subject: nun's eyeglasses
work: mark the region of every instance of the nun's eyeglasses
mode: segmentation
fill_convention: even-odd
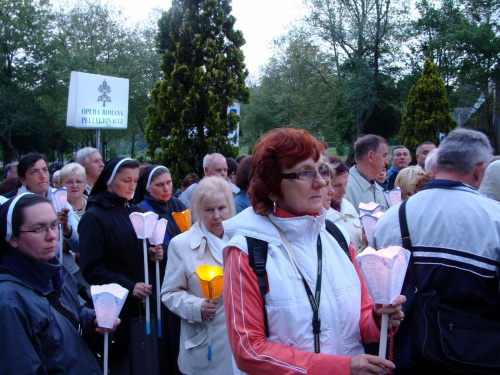
[[[20,233],[35,233],[35,234],[39,235],[43,233],[44,234],[48,233],[49,229],[50,229],[55,232],[57,232],[59,228],[57,222],[52,224],[48,226],[40,226],[32,230],[19,230]]]
[[[295,179],[308,181],[312,181],[316,179],[318,174],[323,178],[328,178],[330,175],[329,169],[325,168],[320,168],[318,171],[314,170],[305,170],[293,173],[286,173],[282,174],[282,178],[285,179]]]

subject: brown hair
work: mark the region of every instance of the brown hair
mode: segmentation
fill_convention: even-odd
[[[244,190],[248,190],[250,182],[250,175],[252,159],[252,156],[245,156],[240,162],[238,169],[236,173],[236,186]]]
[[[300,162],[312,157],[315,162],[318,161],[324,146],[306,130],[289,128],[277,128],[264,134],[255,147],[252,157],[252,162],[250,176],[250,183],[248,191],[248,196],[255,212],[261,215],[266,215],[272,211],[273,205],[270,195],[274,195],[279,199],[283,198],[283,194],[281,190],[282,172],[284,169],[289,168]]]
[[[384,138],[377,135],[367,134],[357,139],[354,145],[355,156],[356,162],[360,162],[366,154],[370,151],[377,151],[381,143],[382,144],[387,144],[387,142]]]

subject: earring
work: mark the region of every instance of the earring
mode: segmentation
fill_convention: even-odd
[[[273,201],[273,214],[277,213],[276,212],[276,203],[277,202]]]

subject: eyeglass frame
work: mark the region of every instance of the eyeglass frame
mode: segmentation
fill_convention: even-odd
[[[281,175],[283,179],[295,179],[303,181],[313,181],[317,178],[318,174],[323,178],[327,178],[330,176],[330,172],[328,168],[322,168],[318,170],[310,170],[308,169],[297,172],[288,173],[284,173]],[[310,173],[313,172],[315,173],[313,178],[301,178],[301,177],[304,172]],[[323,172],[324,174],[321,173]]]
[[[43,234],[41,233],[47,234],[49,229],[49,227],[52,231],[57,232],[59,229],[59,224],[56,222],[50,225],[46,226],[40,226],[36,228],[33,230],[20,230],[17,232],[22,233],[34,233],[38,235]]]
[[[73,186],[73,185],[77,186],[81,186],[86,184],[86,182],[84,180],[80,181],[74,180],[70,180],[72,181],[62,181],[61,184],[64,185]]]

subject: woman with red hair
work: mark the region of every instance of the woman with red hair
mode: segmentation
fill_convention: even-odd
[[[228,337],[236,365],[243,372],[253,374],[386,374],[395,367],[391,362],[381,358],[364,354],[362,342],[378,341],[380,335],[379,320],[382,313],[389,313],[395,327],[404,316],[400,308],[406,297],[399,296],[391,306],[373,305],[367,294],[364,284],[353,264],[333,237],[325,229],[326,211],[323,207],[324,181],[330,170],[322,168],[321,152],[323,145],[305,130],[281,128],[269,132],[258,142],[253,153],[248,194],[253,210],[248,209],[223,223],[225,232],[230,239],[224,251],[224,299]],[[252,245],[258,239],[269,248],[265,262],[265,284],[261,290],[250,261],[257,268],[258,247]],[[355,255],[355,249],[351,245],[350,253]]]

